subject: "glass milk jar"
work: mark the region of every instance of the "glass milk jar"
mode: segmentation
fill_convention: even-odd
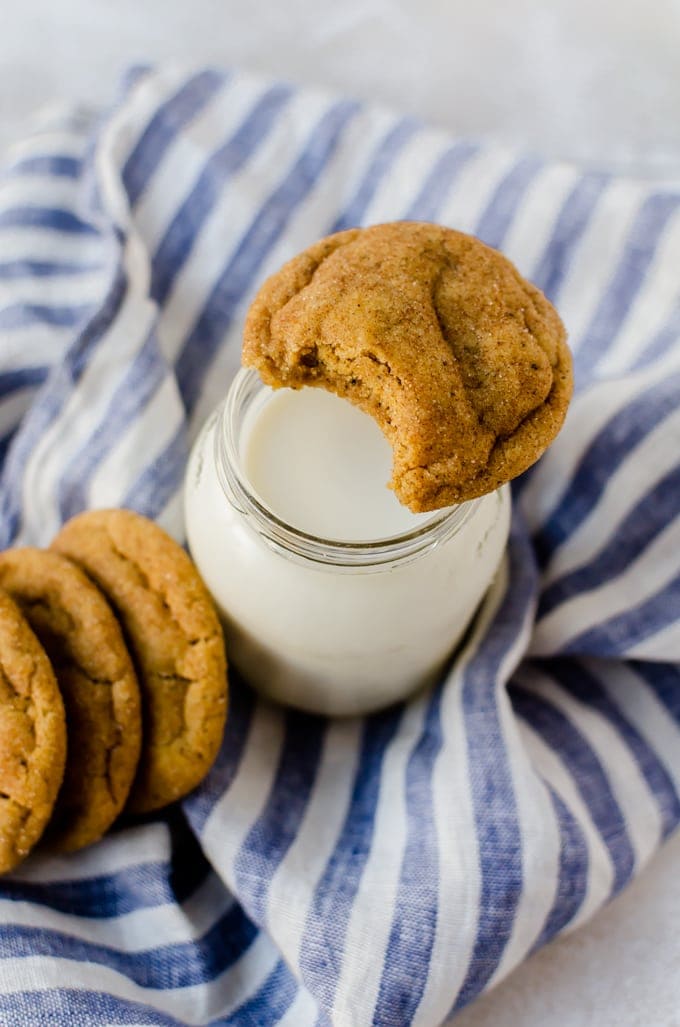
[[[239,371],[223,405],[211,415],[194,445],[185,482],[186,527],[191,554],[217,604],[225,626],[229,659],[251,683],[270,698],[310,711],[336,715],[362,714],[397,701],[432,679],[455,648],[492,579],[503,554],[509,530],[510,500],[508,487],[456,507],[416,516],[400,505],[384,484],[389,476],[390,448],[372,419],[343,400],[317,389],[271,391],[252,370]]]

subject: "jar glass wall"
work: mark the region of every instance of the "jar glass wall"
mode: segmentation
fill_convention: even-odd
[[[225,628],[230,660],[255,687],[272,698],[320,714],[359,714],[396,702],[432,679],[454,650],[495,574],[506,544],[509,527],[510,496],[508,487],[461,505],[436,512],[413,531],[387,538],[351,543],[316,537],[280,520],[256,494],[244,471],[243,444],[253,420],[272,394],[253,371],[239,371],[223,405],[208,420],[194,446],[186,475],[185,502],[187,533],[191,553],[218,606]]]

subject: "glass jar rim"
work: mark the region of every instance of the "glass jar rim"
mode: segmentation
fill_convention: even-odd
[[[239,450],[240,432],[247,411],[257,396],[270,388],[263,383],[257,371],[242,367],[236,374],[216,416],[214,443],[214,455],[218,479],[228,501],[250,520],[260,536],[275,550],[303,561],[338,567],[371,569],[408,561],[432,549],[458,532],[481,500],[475,499],[435,512],[431,518],[419,527],[406,532],[375,540],[345,541],[320,537],[297,528],[276,515],[254,491],[243,469]]]

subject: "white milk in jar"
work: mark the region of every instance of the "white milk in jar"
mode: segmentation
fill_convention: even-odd
[[[509,534],[509,487],[453,508],[415,516],[386,487],[391,465],[391,449],[374,420],[358,409],[320,388],[270,390],[253,371],[241,370],[236,377],[223,406],[210,417],[193,448],[185,484],[186,525],[191,553],[223,616],[230,660],[255,687],[274,699],[319,713],[350,714],[367,712],[396,701],[432,679],[458,643],[497,569]]]

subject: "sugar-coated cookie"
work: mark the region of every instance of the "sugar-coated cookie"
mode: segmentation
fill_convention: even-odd
[[[31,548],[16,548],[0,553],[0,585],[18,604],[51,661],[64,702],[68,737],[68,751],[64,780],[43,841],[57,851],[73,851],[97,841],[115,820],[126,802],[137,769],[141,742],[141,703],[135,672],[116,617],[101,592],[75,563],[58,553]]]
[[[564,328],[553,306],[502,254],[473,237],[439,225],[405,221],[347,230],[320,240],[285,265],[262,285],[249,311],[244,330],[243,361],[274,387],[320,386],[350,400],[375,418],[394,450],[391,485],[400,501],[415,512],[445,507],[490,492],[528,468],[550,444],[563,423],[572,389],[572,367]]]
[[[213,762],[222,739],[227,707],[226,661],[222,631],[213,603],[194,565],[183,549],[153,522],[129,510],[86,511],[67,523],[52,543],[53,548],[75,561],[105,594],[120,621],[136,667],[142,697],[143,737],[139,768],[126,809],[137,813],[155,810],[187,794],[203,779]]]
[[[63,777],[66,754],[66,728],[63,702],[51,665],[42,647],[15,603],[4,592],[0,592],[0,874],[13,869],[25,858],[41,836],[50,818]]]

